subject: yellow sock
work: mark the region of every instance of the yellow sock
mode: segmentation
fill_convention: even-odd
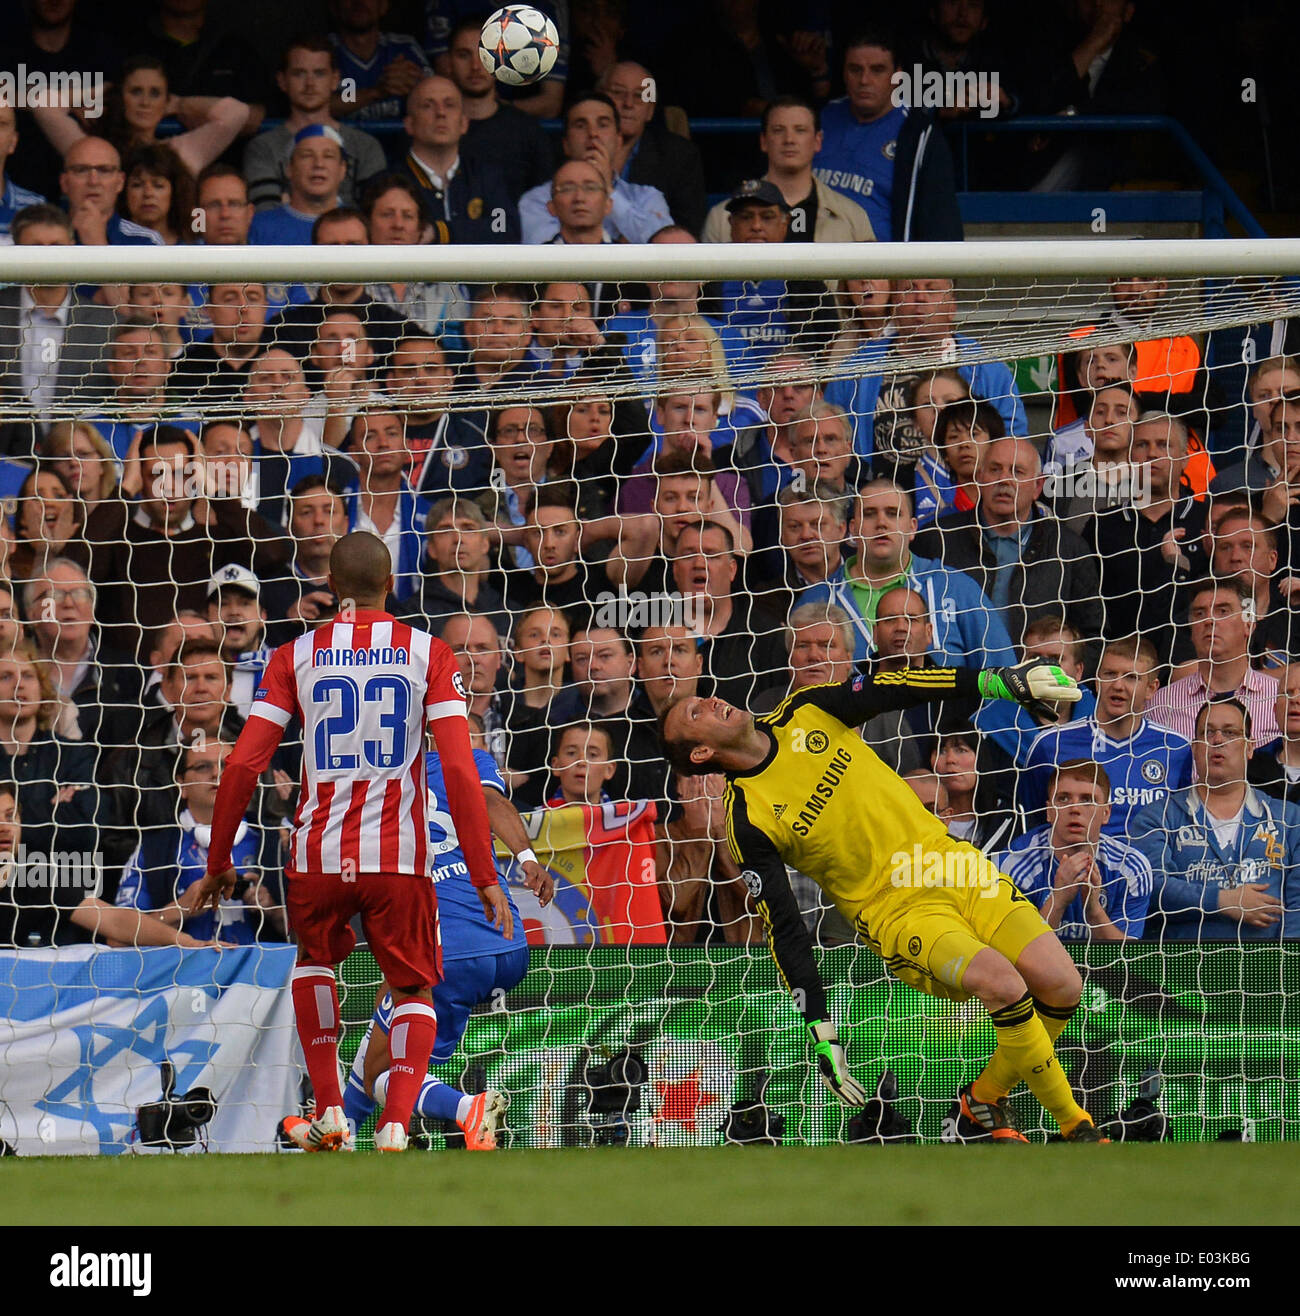
[[[1003,1047],[999,1045],[995,1050],[987,1066],[972,1085],[972,1096],[977,1102],[996,1103],[1014,1090],[1020,1080],[1020,1074]],[[1077,1007],[1055,1007],[1035,999],[1032,1004],[1053,1046]]]
[[[998,1047],[1018,1078],[1023,1078],[1039,1102],[1056,1120],[1064,1133],[1088,1116],[1074,1099],[1067,1079],[1054,1053],[1052,1041],[1042,1020],[1036,1015],[1032,999],[1027,992],[1020,1000],[989,1014],[997,1030]]]
[[[1034,1007],[1053,1045],[1076,1010],[1078,1006],[1062,1007],[1051,1006],[1034,997]]]

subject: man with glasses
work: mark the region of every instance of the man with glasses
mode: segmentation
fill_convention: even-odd
[[[637,243],[647,243],[655,233],[674,223],[667,202],[658,188],[628,182],[618,174],[616,164],[620,150],[619,117],[615,103],[603,92],[593,92],[574,101],[566,111],[563,150],[568,161],[584,161],[593,166],[605,183],[612,203],[603,224],[611,239]],[[561,225],[549,205],[552,184],[542,184],[524,193],[519,202],[519,216],[524,242],[538,244],[552,241]]]
[[[202,240],[208,245],[245,245],[248,241],[248,233],[255,210],[249,196],[247,183],[237,169],[221,160],[205,168],[197,177],[197,204],[203,215]]]
[[[551,200],[546,203],[546,210],[558,221],[559,231],[549,240],[553,243],[597,245],[611,240],[604,228],[604,222],[612,208],[609,184],[597,166],[585,160],[571,160],[560,166],[551,182]]]
[[[52,558],[40,573],[22,587],[23,613],[28,620],[39,656],[46,661],[59,696],[70,703],[81,742],[105,750],[123,744],[135,725],[130,713],[138,707],[141,695],[141,668],[125,655],[115,654],[101,643],[94,615],[96,592],[83,568],[69,558]],[[67,725],[61,724],[61,733],[67,735]]]
[[[169,926],[187,925],[189,936],[243,946],[261,940],[285,940],[285,913],[279,897],[263,880],[264,870],[279,867],[272,838],[249,817],[239,825],[231,855],[241,877],[231,897],[222,900],[216,912],[209,910],[187,917],[178,902],[180,896],[205,874],[217,784],[232,745],[216,739],[200,747],[192,745],[183,750],[177,776],[181,807],[174,825],[145,832],[124,872],[115,898],[117,906],[149,911]]]
[[[115,206],[125,182],[118,150],[102,137],[84,136],[67,151],[59,184],[67,200],[67,207],[79,245],[163,245],[163,239],[157,232],[123,217],[116,212]]]
[[[616,159],[617,175],[631,183],[653,186],[662,193],[676,222],[695,234],[703,226],[706,210],[706,186],[699,148],[690,140],[653,122],[656,107],[655,80],[645,65],[622,60],[610,66],[601,76],[598,88],[607,94],[617,107],[620,142]]]
[[[488,488],[478,500],[499,530],[504,548],[503,561],[530,571],[537,565],[527,547],[525,511],[536,499],[539,488],[548,481],[548,465],[554,446],[542,410],[523,405],[505,408],[496,414],[489,427],[488,440],[493,462]]]
[[[1137,844],[1151,862],[1155,883],[1147,929],[1169,940],[1280,940],[1300,936],[1300,808],[1257,792],[1247,781],[1254,719],[1243,702],[1231,695],[1206,701],[1196,715],[1192,749],[1196,783],[1143,809],[1131,830]]]

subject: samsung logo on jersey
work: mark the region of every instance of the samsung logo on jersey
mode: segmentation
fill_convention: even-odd
[[[409,653],[405,647],[384,647],[355,649],[333,648],[320,648],[313,653],[313,667],[349,667],[369,665],[409,665]]]
[[[863,175],[841,170],[821,168],[813,171],[815,177],[827,185],[837,190],[848,189],[864,196],[872,195],[874,188],[874,180]]]
[[[1112,804],[1139,806],[1151,803],[1164,798],[1168,793],[1165,788],[1118,787],[1112,790],[1111,799]]]
[[[835,753],[807,801],[790,827],[796,835],[807,836],[811,828],[833,794],[851,762],[851,756],[846,749],[842,748]]]
[[[789,336],[788,332],[783,326],[765,325],[756,326],[741,326],[741,334],[746,340],[754,342],[785,342]]]

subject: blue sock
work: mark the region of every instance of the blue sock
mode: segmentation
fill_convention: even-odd
[[[422,1115],[452,1121],[456,1120],[459,1104],[465,1094],[433,1078],[428,1078],[424,1082],[416,1102],[415,1110]]]
[[[353,1122],[355,1128],[359,1128],[364,1121],[375,1109],[375,1101],[366,1095],[363,1088],[353,1075],[350,1075],[344,1091],[344,1112],[346,1117]]]

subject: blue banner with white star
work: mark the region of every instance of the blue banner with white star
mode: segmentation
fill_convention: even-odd
[[[159,948],[114,950],[87,946],[0,954],[0,1136],[22,1155],[117,1154],[141,1150],[135,1114],[141,1105],[160,1100],[162,1062],[173,1066],[177,1096],[197,1087],[209,1088],[218,1108],[200,1143],[212,1151],[257,1152],[273,1150],[279,1118],[297,1108],[299,1076],[291,996],[287,990],[295,956],[294,947],[253,945],[234,950]]]

